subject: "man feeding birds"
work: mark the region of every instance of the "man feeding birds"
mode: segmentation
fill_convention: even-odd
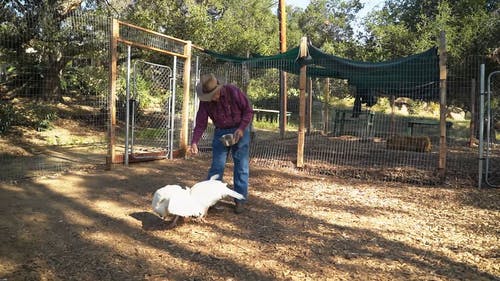
[[[221,182],[225,166],[228,153],[231,152],[234,164],[233,177],[234,190],[245,197],[245,199],[235,199],[235,207],[234,211],[238,214],[244,212],[244,205],[248,198],[249,162],[250,126],[253,116],[253,110],[247,96],[242,90],[235,86],[230,84],[223,84],[216,78],[214,74],[206,74],[201,76],[200,81],[196,87],[197,95],[200,101],[198,111],[196,117],[196,124],[193,133],[191,142],[190,153],[194,155],[198,154],[198,143],[202,135],[207,128],[208,118],[210,118],[215,126],[214,136],[212,142],[212,161],[207,178],[208,179],[215,175],[221,175]],[[232,140],[227,141],[227,134],[232,135]]]

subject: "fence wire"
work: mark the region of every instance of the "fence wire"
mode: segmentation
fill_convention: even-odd
[[[14,21],[1,23],[0,34],[0,90],[1,94],[0,107],[0,161],[1,165],[0,180],[16,179],[63,171],[73,168],[99,165],[105,163],[106,142],[109,44],[110,24],[109,19],[90,13],[76,12],[60,21],[52,21],[57,12],[49,10],[42,10],[44,21],[33,21],[34,17],[19,17]],[[32,30],[23,30],[22,27],[32,27]]]
[[[34,38],[21,37],[26,44],[19,48],[10,28],[2,28],[0,34],[0,163],[3,168],[0,174],[0,180],[16,179],[89,166],[94,167],[105,163],[107,148],[108,111],[110,19],[89,12],[77,11],[50,29],[50,33],[38,35]],[[405,84],[395,88],[393,81],[386,81],[388,85],[368,92],[361,91],[345,80],[308,77],[305,120],[306,130],[303,172],[319,175],[431,184],[441,182],[437,173],[440,145],[439,114],[439,83],[420,85]],[[299,76],[289,73],[283,76],[278,69],[288,69],[289,66],[274,62],[259,68],[241,64],[221,63],[208,55],[195,50],[191,67],[189,132],[192,132],[196,104],[194,88],[200,73],[212,72],[224,82],[236,84],[247,93],[255,111],[252,127],[251,160],[256,165],[272,168],[296,169],[299,120]],[[447,178],[465,185],[474,185],[478,175],[477,147],[478,129],[479,63],[485,61],[483,57],[464,58],[462,69],[449,72],[447,83]],[[131,64],[141,61],[170,66],[177,76],[173,142],[173,149],[179,148],[183,84],[184,60],[132,47]],[[125,154],[127,51],[124,45],[119,44],[117,96],[117,154]],[[181,53],[183,45],[148,32],[142,32],[125,25],[119,31],[125,38],[153,48],[167,48]],[[164,102],[164,98],[150,92],[166,91],[164,86],[155,91],[155,78],[138,82],[140,100],[137,105],[138,117],[148,121],[148,109]],[[490,157],[491,181],[498,179],[499,153],[497,132],[493,130]],[[213,128],[208,128],[199,144],[203,157],[209,158]],[[493,94],[493,128],[498,129],[498,94]],[[147,139],[148,134],[158,132],[144,126],[141,143],[163,143],[163,140]],[[286,85],[286,103],[282,103],[281,84]],[[280,130],[280,112],[285,112],[286,122]],[[497,64],[487,66],[487,73],[499,68]],[[422,71],[406,69],[414,75],[422,75]],[[494,80],[493,92],[498,93],[498,81]],[[3,27],[11,23],[2,23]]]
[[[441,133],[440,129],[439,82],[422,85],[403,85],[395,88],[396,81],[387,81],[387,88],[376,88],[366,96],[362,96],[344,79],[308,78],[307,88],[305,125],[307,129],[304,152],[305,172],[324,175],[333,175],[346,178],[357,178],[407,182],[432,185],[441,183],[438,171]],[[299,125],[299,76],[287,73],[286,86],[288,99],[285,111],[282,107],[279,85],[282,79],[278,70],[284,66],[276,64],[253,70],[243,64],[215,63],[209,58],[203,58],[199,67],[202,73],[213,72],[224,82],[236,84],[246,91],[254,107],[253,138],[251,149],[251,162],[263,166],[294,169],[297,159],[297,133]],[[468,66],[454,75],[450,75],[447,81],[446,142],[446,157],[447,177],[457,183],[473,185],[477,175],[478,161],[477,157],[478,119],[479,64],[485,58],[471,56],[462,63]],[[281,134],[279,126],[279,112],[287,111],[286,134]],[[427,65],[415,65],[416,70],[408,69],[404,70],[418,76]],[[498,156],[498,147],[491,150],[492,159]],[[209,147],[211,137],[207,136],[206,146]]]

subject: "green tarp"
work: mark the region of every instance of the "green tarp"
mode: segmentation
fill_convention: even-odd
[[[439,78],[439,59],[437,53],[437,48],[432,48],[424,52],[405,57],[382,62],[364,62],[351,60],[327,54],[314,46],[308,45],[309,56],[304,59],[298,59],[299,47],[294,48],[284,53],[271,56],[261,56],[250,58],[245,58],[225,55],[210,51],[204,51],[217,59],[238,64],[245,64],[249,67],[258,68],[274,68],[298,75],[302,64],[307,64],[307,77],[327,77],[345,79],[352,85],[356,86],[359,94],[373,96],[373,91],[400,96],[408,96],[416,93],[420,96],[434,97],[437,93]]]

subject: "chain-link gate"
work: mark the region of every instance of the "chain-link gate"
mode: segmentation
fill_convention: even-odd
[[[494,187],[500,187],[500,145],[497,133],[500,129],[500,71],[495,71],[490,73],[485,80],[484,65],[481,66],[481,100],[480,145],[479,186],[482,186],[483,181],[487,186]],[[486,91],[484,91],[484,85],[486,85]]]
[[[175,107],[175,77],[174,73],[170,67],[143,61],[136,61],[133,67],[131,83],[128,84],[132,91],[128,98],[129,118],[127,118],[127,125],[128,129],[126,148],[132,160],[168,158],[173,158]],[[130,161],[127,156],[126,162]]]

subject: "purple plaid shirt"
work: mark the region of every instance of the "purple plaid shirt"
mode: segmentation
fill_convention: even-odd
[[[196,117],[196,125],[194,129],[191,144],[197,144],[206,128],[209,116],[216,128],[237,128],[243,130],[245,130],[252,120],[253,116],[253,109],[245,93],[244,93],[237,87],[230,84],[226,84],[221,89],[221,93],[219,101],[200,101],[199,108]]]

